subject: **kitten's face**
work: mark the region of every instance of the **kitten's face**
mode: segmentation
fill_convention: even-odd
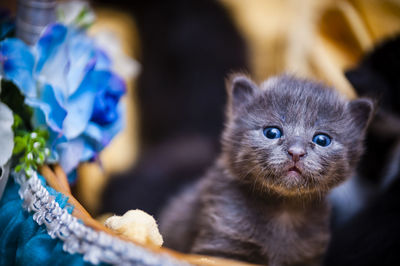
[[[225,154],[227,155],[232,173],[240,179],[253,185],[255,189],[272,190],[284,195],[291,195],[326,192],[349,176],[362,152],[363,132],[371,113],[372,105],[368,100],[361,100],[350,102],[340,98],[334,91],[319,84],[286,76],[281,76],[265,83],[259,88],[245,77],[237,77],[233,79],[230,95],[230,102],[228,106],[228,121],[223,140]]]

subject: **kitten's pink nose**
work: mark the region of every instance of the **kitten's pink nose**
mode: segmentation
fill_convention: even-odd
[[[306,154],[305,149],[303,147],[296,145],[294,146],[293,146],[288,149],[288,153],[291,155],[294,162],[298,162],[302,156],[303,157]]]

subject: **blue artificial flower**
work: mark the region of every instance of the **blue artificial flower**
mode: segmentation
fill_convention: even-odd
[[[32,73],[34,65],[34,57],[30,51],[28,46],[21,41],[20,40],[11,38],[0,42],[0,73],[3,77],[12,81],[20,88],[23,94],[29,97],[36,97],[35,85],[32,77]]]
[[[120,98],[125,92],[125,83],[110,70],[111,62],[105,53],[96,47],[93,42],[83,31],[57,23],[48,26],[34,47],[29,47],[17,39],[6,39],[0,43],[0,74],[6,79],[13,81],[19,88],[26,98],[25,102],[34,109],[33,122],[34,127],[46,125],[50,133],[50,137],[53,159],[58,160],[65,171],[70,174],[80,162],[94,158],[98,152],[102,150],[121,129],[122,123]]]
[[[94,109],[92,114],[91,121],[100,125],[103,126],[109,125],[119,119],[119,115],[117,110],[117,106],[121,97],[125,92],[125,85],[122,79],[114,75],[110,72],[106,71],[99,71],[95,74],[102,76],[103,83],[98,87],[94,104]]]

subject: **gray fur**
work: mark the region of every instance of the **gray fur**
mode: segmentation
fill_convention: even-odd
[[[284,75],[273,78],[272,82],[264,82],[259,88],[244,75],[234,75],[227,84],[228,98],[226,125],[222,139],[223,148],[221,155],[215,164],[199,182],[188,188],[179,196],[171,201],[161,216],[161,231],[164,237],[166,246],[184,252],[189,252],[227,257],[251,262],[272,265],[309,265],[318,264],[329,239],[329,207],[325,200],[326,193],[351,175],[362,152],[364,132],[373,108],[372,101],[365,99],[350,101],[340,97],[335,91],[321,84]],[[273,126],[280,128],[284,135],[279,139],[267,139],[263,134],[263,128]],[[332,143],[326,147],[319,146],[311,141],[316,133],[323,133],[332,137]],[[287,151],[294,147],[302,149],[306,153],[295,161]],[[287,172],[295,165],[301,170],[301,175],[295,178]]]

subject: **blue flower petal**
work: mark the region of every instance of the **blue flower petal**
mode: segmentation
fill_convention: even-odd
[[[94,102],[97,90],[101,87],[104,79],[104,73],[96,71],[92,71],[87,74],[77,90],[74,94],[69,97],[66,106],[68,113],[63,125],[64,131],[65,136],[69,139],[73,139],[77,137],[85,130],[86,126],[92,115]]]
[[[59,144],[63,143],[68,142],[68,141],[64,135],[61,134],[63,133],[59,133],[49,130],[50,135],[49,139],[47,143],[48,144],[48,148],[51,150],[50,155],[47,159],[46,157],[46,161],[49,161],[49,163],[58,163],[60,159],[60,156],[56,148]]]
[[[81,159],[84,149],[85,144],[83,139],[82,138],[78,138],[61,143],[56,146],[57,154],[58,152],[60,160],[59,162],[61,166],[67,175],[73,171],[78,165]]]
[[[37,73],[41,72],[44,66],[54,54],[58,52],[59,48],[62,46],[67,35],[68,30],[64,25],[56,23],[57,24],[52,24],[47,27],[41,36],[37,43],[36,48],[38,55],[38,61],[36,67],[36,71]]]
[[[85,143],[85,147],[83,153],[82,152],[81,162],[89,161],[94,159],[98,153],[98,152],[94,150],[90,143],[86,142]],[[81,138],[85,139],[84,137]]]
[[[67,113],[65,109],[62,105],[61,100],[58,98],[51,85],[47,84],[43,86],[40,98],[26,98],[25,103],[35,109],[34,116],[34,124],[37,126],[44,124],[43,118],[48,126],[55,132],[62,132],[62,128],[63,122],[66,117]]]
[[[0,74],[3,73],[5,79],[13,81],[19,88],[24,95],[30,97],[35,97],[36,95],[35,83],[32,75],[34,64],[34,58],[28,46],[18,39],[11,38],[5,40],[0,43]]]
[[[93,42],[89,37],[82,32],[77,30],[71,29],[68,38],[68,52],[69,60],[71,63],[71,67],[67,75],[67,80],[69,88],[69,95],[72,95],[77,90],[85,75],[95,67],[97,61],[96,54]]]
[[[40,81],[49,84],[55,88],[57,92],[63,94],[66,99],[67,95],[69,90],[66,75],[69,71],[71,67],[68,58],[68,51],[66,45],[66,40],[68,31],[66,27],[60,24],[52,24],[46,28],[35,47],[36,48],[37,64],[35,70],[35,74],[39,82]]]
[[[53,161],[58,159],[67,174],[72,173],[77,166],[79,162],[95,158],[98,154],[122,128],[122,115],[120,99],[125,92],[125,86],[124,81],[110,71],[111,65],[111,60],[103,51],[97,48],[92,40],[82,31],[59,24],[51,24],[43,33],[33,50],[17,39],[10,39],[0,42],[0,74],[14,82],[26,96],[25,102],[34,109],[33,126],[47,126],[50,136],[49,142]]]
[[[97,49],[96,52],[96,60],[97,60],[95,68],[97,70],[109,70],[111,67],[111,60],[108,56],[103,50],[99,49]]]
[[[119,118],[117,108],[118,103],[123,94],[126,92],[126,88],[125,83],[121,78],[114,74],[108,71],[108,75],[104,74],[105,78],[103,80],[103,86],[99,88],[99,91],[97,92],[96,99],[94,103],[94,108],[91,120],[101,125],[105,125],[109,124],[113,122]]]
[[[104,147],[108,145],[114,137],[117,134],[121,131],[124,126],[125,116],[124,117],[125,111],[125,106],[121,103],[119,103],[117,108],[118,114],[119,119],[115,120],[114,123],[107,125],[103,126],[93,122],[92,121],[88,123],[87,127],[82,135],[85,137],[86,143],[90,144],[91,148],[97,153],[101,151]]]

